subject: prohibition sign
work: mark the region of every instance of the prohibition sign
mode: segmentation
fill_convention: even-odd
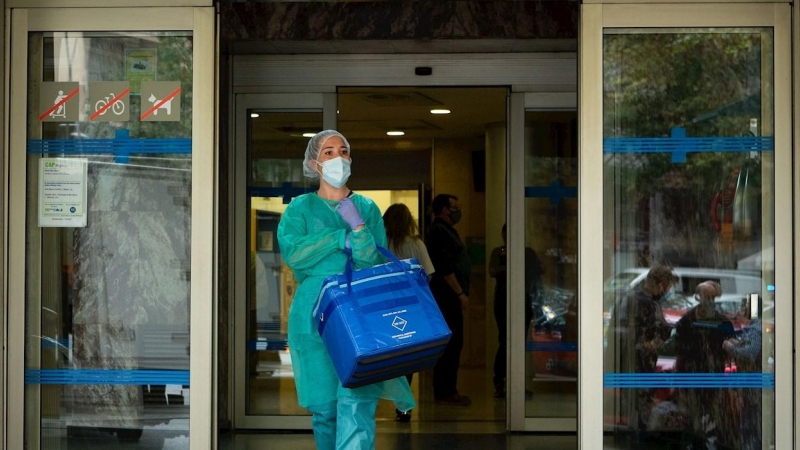
[[[156,103],[151,108],[146,111],[140,116],[140,120],[144,120],[164,105],[172,100],[176,96],[181,92],[181,88],[179,87],[162,99]]]
[[[104,106],[97,110],[89,117],[90,121],[94,120],[117,102],[121,100],[124,96],[130,94],[130,88],[126,88],[121,92],[115,96],[107,102]]]
[[[50,108],[38,117],[41,122],[43,120],[54,111],[64,104],[73,97],[78,94],[80,87],[76,88],[58,102],[57,102]]]

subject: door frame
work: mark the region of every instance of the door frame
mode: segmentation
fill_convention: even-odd
[[[725,27],[774,27],[774,92],[775,180],[774,193],[775,248],[792,248],[792,89],[791,7],[788,3],[665,4],[601,4],[603,0],[585,1],[581,8],[580,63],[580,181],[579,218],[603,217],[603,171],[596,169],[603,167],[603,108],[603,28],[694,28]],[[583,306],[579,309],[580,343],[579,366],[593,368],[579,373],[579,448],[588,450],[597,447],[597,440],[603,437],[603,387],[602,308],[603,272],[595,269],[603,266],[604,228],[595,226],[579,226],[579,255],[580,293]],[[793,362],[792,347],[794,336],[791,314],[777,315],[775,327],[788,337],[775,340],[775,359],[785,363],[775,365],[775,435],[777,448],[792,448],[794,427]],[[776,306],[788,311],[793,310],[794,274],[792,252],[775,252],[775,284],[786,288],[776,291]]]
[[[474,87],[507,86],[511,91],[507,121],[507,167],[506,172],[507,212],[513,205],[524,204],[524,172],[513,170],[509,167],[522,168],[523,164],[511,164],[516,159],[524,159],[524,116],[526,108],[557,108],[572,104],[577,97],[577,53],[518,53],[514,54],[330,55],[317,55],[311,60],[303,55],[235,55],[232,59],[231,91],[235,104],[230,126],[235,132],[232,138],[234,162],[228,179],[238,180],[229,200],[236,207],[233,243],[233,261],[229,278],[235,280],[233,289],[246,286],[240,261],[246,261],[246,242],[242,212],[246,209],[246,178],[237,174],[246,173],[247,132],[247,109],[265,109],[270,104],[279,109],[292,109],[292,98],[305,95],[333,96],[323,102],[325,127],[336,128],[335,106],[337,87],[386,87],[465,86]],[[276,428],[291,429],[310,429],[310,420],[307,416],[282,418],[271,422],[276,416],[243,416],[244,377],[237,374],[234,380],[232,414],[235,428],[260,428],[269,423]],[[576,431],[575,418],[525,418],[525,398],[520,399],[510,398],[506,406],[506,428],[510,431]],[[524,254],[521,250],[515,254],[514,248],[524,248],[524,234],[512,232],[508,236],[509,261],[524,261]],[[238,361],[242,361],[244,350],[237,337],[229,340],[229,354],[234,355],[232,373],[243,372]],[[243,321],[245,295],[240,288],[232,297],[230,316]],[[509,367],[507,384],[511,387],[524,386],[524,365]],[[508,298],[524,291],[524,279],[509,272]],[[506,214],[510,230],[523,230],[524,214]],[[507,359],[523,361],[525,344],[512,343],[508,351],[523,356]],[[414,68],[421,66],[432,67],[432,76],[416,76]],[[288,106],[271,103],[281,93]],[[509,320],[509,334],[521,325]],[[233,322],[228,329],[244,335]],[[333,111],[332,122],[328,122],[328,111]],[[515,378],[513,370],[522,370]]]
[[[7,261],[18,261],[8,267],[8,338],[7,411],[25,411],[25,414],[7,414],[7,448],[22,448],[25,441],[25,418],[33,419],[32,426],[39,428],[39,412],[25,408],[25,392],[39,396],[39,386],[24,384],[26,331],[25,327],[26,263],[25,245],[26,239],[27,111],[28,33],[56,31],[192,31],[194,45],[193,56],[193,72],[192,169],[191,301],[192,305],[190,346],[193,350],[190,360],[190,385],[196,394],[190,410],[190,444],[192,448],[212,448],[216,435],[216,398],[213,394],[214,364],[214,334],[202,330],[214,330],[214,303],[213,288],[216,278],[215,202],[216,186],[207,180],[216,180],[215,129],[216,84],[215,75],[215,15],[213,7],[162,7],[158,8],[20,8],[11,10],[10,25],[10,41],[11,57],[6,73],[26,75],[10,77],[7,127],[9,172]],[[28,448],[39,449],[39,433],[29,433]],[[41,238],[33,237],[36,245],[41,245]],[[28,350],[36,351],[32,345]]]
[[[246,410],[247,397],[246,386],[248,373],[245,363],[247,359],[247,349],[243,344],[247,339],[247,282],[248,266],[243,263],[248,257],[247,237],[249,220],[248,215],[248,167],[247,154],[249,139],[248,117],[251,111],[268,112],[272,111],[289,112],[321,112],[323,116],[323,128],[335,128],[336,120],[336,93],[308,92],[294,94],[287,93],[261,94],[239,94],[235,96],[235,154],[232,166],[233,174],[229,179],[234,180],[234,188],[231,192],[231,200],[229,204],[234,205],[233,223],[231,227],[234,243],[231,247],[233,256],[229,265],[233,271],[232,297],[233,320],[229,322],[229,333],[234,339],[230,339],[231,369],[233,380],[231,387],[234,427],[238,429],[285,429],[294,430],[311,429],[310,416],[281,416],[247,415]]]

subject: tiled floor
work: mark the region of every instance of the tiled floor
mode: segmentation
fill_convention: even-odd
[[[533,434],[469,434],[465,433],[453,434],[405,433],[378,433],[376,440],[376,449],[385,450],[422,450],[443,449],[486,450],[501,449],[572,450],[577,448],[577,438],[572,436],[537,435]],[[234,436],[221,436],[219,449],[254,450],[297,450],[314,448],[313,437],[309,434],[298,435],[252,434],[238,434]]]

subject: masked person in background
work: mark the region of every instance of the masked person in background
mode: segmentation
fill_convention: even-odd
[[[348,258],[345,249],[351,250],[355,270],[385,262],[375,245],[386,246],[386,236],[380,211],[372,200],[352,192],[346,187],[351,165],[350,146],[345,137],[335,130],[325,130],[309,139],[303,163],[304,176],[320,182],[318,191],[296,197],[287,208],[278,226],[278,241],[283,259],[292,270],[299,284],[289,311],[288,328],[288,342],[291,355],[299,404],[311,411],[314,436],[317,448],[322,450],[347,449],[369,450],[375,448],[375,413],[379,397],[394,400],[398,409],[405,412],[416,406],[406,378],[401,377],[353,389],[344,388],[339,381],[327,350],[314,325],[312,311],[324,279],[328,276],[343,272]]]
[[[463,311],[468,305],[471,264],[466,248],[454,226],[460,221],[462,214],[457,197],[447,194],[439,194],[433,199],[432,208],[435,218],[427,233],[426,243],[431,259],[436,270],[431,281],[431,291],[452,334],[451,338],[434,368],[433,375],[434,398],[436,403],[457,406],[467,406],[471,404],[469,397],[460,395],[457,388],[458,371],[464,336]]]
[[[495,355],[493,383],[495,387],[493,396],[498,399],[506,396],[505,388],[507,357],[507,250],[507,227],[505,223],[501,230],[503,241],[503,246],[493,249],[490,258],[489,275],[496,280],[494,292],[494,315],[498,330],[498,349]],[[527,339],[530,325],[533,315],[532,299],[538,302],[543,293],[542,275],[546,271],[535,251],[531,248],[525,246],[525,295],[523,299],[525,306],[525,338]],[[511,303],[515,303],[518,299],[512,299]]]
[[[654,373],[656,369],[658,347],[671,335],[671,328],[665,318],[659,302],[668,296],[678,279],[673,273],[671,267],[656,264],[649,271],[644,282],[632,290],[625,293],[615,306],[607,332],[607,346],[605,356],[605,371],[620,373]],[[634,448],[642,448],[646,447],[647,427],[654,404],[653,399],[654,393],[652,389],[621,388],[621,415],[626,415],[631,429]]]
[[[407,206],[401,203],[397,203],[390,206],[383,215],[383,219],[390,250],[400,259],[416,258],[424,269],[430,280],[435,270],[424,243],[418,236],[418,226]],[[411,411],[404,412],[396,409],[396,418],[397,422],[409,422],[411,418]],[[407,374],[407,379],[410,385],[414,374]]]

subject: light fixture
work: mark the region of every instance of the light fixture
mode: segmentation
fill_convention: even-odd
[[[389,136],[401,136],[405,135],[405,132],[401,131],[387,131],[386,135],[387,134]]]
[[[433,109],[429,111],[432,114],[443,115],[452,113],[451,112],[451,111],[447,109]]]
[[[315,133],[303,133],[302,136],[308,138],[314,137],[315,135]]]
[[[250,116],[251,118],[255,118],[259,117],[259,114],[257,113],[251,113]]]

